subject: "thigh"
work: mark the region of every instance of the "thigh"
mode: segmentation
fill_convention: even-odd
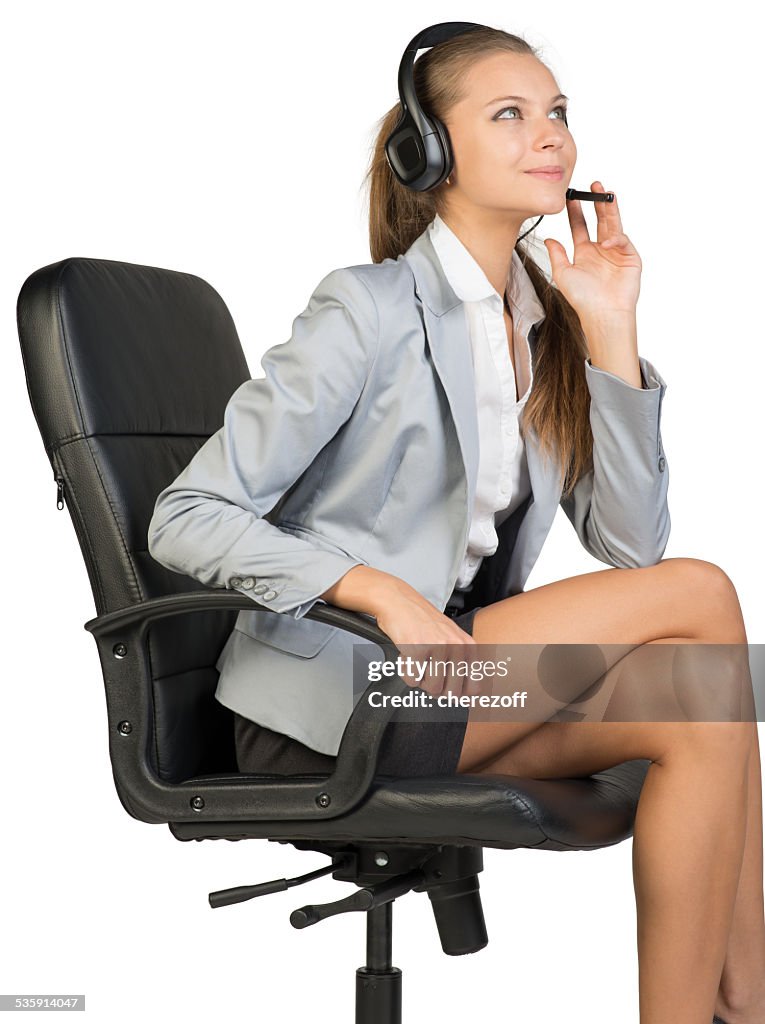
[[[478,609],[472,625],[472,635],[479,645],[509,644],[529,645],[526,669],[519,672],[519,685],[533,687],[537,680],[536,661],[540,653],[530,645],[603,645],[600,658],[588,658],[586,648],[570,648],[583,651],[578,660],[579,679],[573,669],[571,656],[562,650],[560,658],[560,678],[572,695],[585,690],[634,648],[662,637],[701,639],[714,642],[711,623],[718,619],[725,625],[719,642],[729,642],[731,626],[725,611],[733,612],[735,593],[726,574],[711,562],[676,557],[653,566],[631,569],[606,569],[551,583]],[[538,716],[532,721],[510,721],[505,713],[499,721],[486,721],[486,712],[471,710],[457,771],[464,771],[493,758],[546,724]],[[540,707],[550,691],[540,687],[535,693]],[[631,723],[623,723],[622,735],[628,735]],[[545,652],[553,663],[557,653],[552,649]],[[519,647],[519,662],[522,666],[524,649]]]
[[[666,722],[594,722],[590,723],[548,722],[538,727],[532,735],[502,750],[495,756],[478,764],[470,764],[464,756],[458,764],[457,772],[498,774],[540,779],[587,777],[616,765],[632,760],[646,759],[663,765],[671,754],[684,745],[691,746],[702,759],[719,758],[727,764],[735,759],[748,757],[755,740],[756,726],[751,722],[712,722],[695,729],[691,723]]]
[[[550,583],[481,608],[475,617],[472,634],[478,643],[584,643],[638,645],[663,637],[706,638],[707,642],[718,642],[710,633],[714,622],[726,618],[735,603],[735,591],[724,571],[713,563],[690,558],[671,558],[648,567],[604,569]],[[728,622],[718,641],[728,643],[730,636]]]

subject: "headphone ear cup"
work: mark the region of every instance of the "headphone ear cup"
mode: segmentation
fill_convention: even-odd
[[[443,171],[432,187],[439,185],[448,177],[453,169],[453,154],[449,135],[445,125],[437,118],[432,115],[431,120],[441,144]]]
[[[428,119],[433,131],[422,137],[409,111],[405,111],[403,117],[386,141],[384,147],[387,160],[394,175],[401,184],[415,191],[426,191],[437,186],[448,176],[452,167],[451,147],[445,126],[435,116]]]

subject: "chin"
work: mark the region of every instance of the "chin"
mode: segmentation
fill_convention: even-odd
[[[550,216],[562,212],[566,207],[565,196],[558,200],[554,199],[549,200],[546,204],[543,204],[533,212],[527,213],[527,219],[536,219],[542,216]]]

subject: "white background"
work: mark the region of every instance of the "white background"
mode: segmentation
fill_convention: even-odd
[[[643,258],[638,347],[669,382],[661,421],[669,466],[672,533],[665,556],[699,557],[721,565],[737,586],[751,643],[765,642],[760,494],[763,357],[761,277],[763,114],[755,9],[735,2],[708,20],[691,4],[578,5],[566,1],[359,4],[146,2],[123,4],[73,0],[4,6],[0,35],[3,135],[2,347],[5,589],[5,712],[2,717],[3,859],[2,992],[86,992],[89,1020],[100,1022],[230,1019],[353,1020],[354,971],[364,960],[364,916],[345,915],[297,933],[287,919],[295,906],[343,897],[353,890],[331,878],[214,913],[206,903],[209,890],[310,871],[325,858],[268,842],[179,843],[167,829],[134,821],[121,807],[110,775],[103,684],[95,643],[82,626],[96,611],[69,514],[55,510],[56,487],[26,393],[15,319],[15,300],[25,278],[38,268],[71,256],[111,259],[192,272],[214,285],[231,309],[253,376],[265,349],[285,339],[316,284],[332,268],[370,261],[362,184],[376,123],[395,101],[400,52],[417,30],[437,21],[470,19],[516,32],[538,47],[571,102],[569,120],[580,154],[572,185],[586,190],[596,177],[619,194],[624,226]],[[491,944],[477,956],[444,957],[426,895],[414,893],[394,904],[394,963],[404,970],[404,1012],[452,1023],[475,1017],[520,1021],[637,1022],[637,958],[630,841],[596,852],[487,851],[480,881]],[[584,551],[561,510],[526,588],[604,567]],[[567,215],[543,220],[536,236],[559,238],[572,253]]]

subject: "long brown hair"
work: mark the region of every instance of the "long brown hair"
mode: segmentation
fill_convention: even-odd
[[[590,398],[583,361],[589,354],[578,315],[535,260],[523,241],[515,246],[546,314],[538,332],[533,385],[521,419],[521,433],[525,440],[530,429],[535,430],[543,457],[557,460],[564,497],[569,495],[580,476],[592,467],[592,435],[589,416]],[[400,184],[391,171],[384,152],[384,144],[402,114],[399,101],[380,119],[365,180],[369,191],[369,235],[372,260],[376,263],[403,254],[445,206],[444,184],[425,192],[416,192]],[[424,109],[444,122],[452,106],[464,98],[464,78],[473,64],[494,52],[511,52],[540,58],[535,48],[519,37],[487,26],[432,47],[414,63],[414,79],[417,96]]]

